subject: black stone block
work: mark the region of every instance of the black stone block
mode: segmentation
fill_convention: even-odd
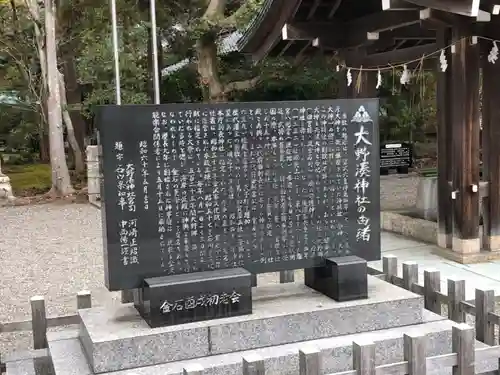
[[[241,268],[236,268],[179,275],[167,276],[145,279],[143,287],[135,293],[135,307],[148,324],[152,328],[220,318],[251,314],[252,306],[251,273]]]
[[[305,281],[305,285],[339,302],[362,299],[368,298],[367,285],[367,264],[365,260],[356,256],[346,256],[348,257],[331,258],[327,258],[323,266],[305,269],[304,277]]]

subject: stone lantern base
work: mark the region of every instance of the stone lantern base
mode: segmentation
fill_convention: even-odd
[[[14,198],[12,190],[12,187],[10,183],[10,178],[2,173],[0,171],[0,199],[4,199],[13,200]]]

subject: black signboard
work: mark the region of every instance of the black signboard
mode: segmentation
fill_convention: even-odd
[[[253,273],[305,268],[323,264],[325,257],[356,255],[368,260],[380,259],[378,99],[287,102],[102,106],[97,118],[102,156],[103,183],[102,187],[105,270],[106,287],[111,290],[139,288],[144,278],[229,268],[242,267]]]
[[[408,173],[408,168],[412,167],[413,161],[413,150],[411,144],[404,142],[389,142],[381,144],[380,149],[380,168],[382,169],[382,173],[386,172],[390,169],[397,169],[398,173]]]

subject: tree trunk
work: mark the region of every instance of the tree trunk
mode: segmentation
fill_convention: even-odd
[[[35,34],[35,38],[39,60],[41,70],[42,86],[40,97],[40,110],[38,114],[40,119],[40,135],[39,133],[40,141],[40,160],[43,162],[50,162],[50,151],[48,131],[47,127],[48,117],[47,102],[48,104],[47,91],[47,66],[45,46],[45,39],[40,27],[41,21],[40,7],[37,0],[27,0],[26,2],[31,18]]]
[[[73,153],[75,166],[75,170],[78,174],[84,172],[85,168],[82,150],[76,138],[74,129],[72,119],[69,112],[66,97],[66,87],[63,73],[59,73],[59,88],[61,104],[62,116],[66,125],[67,134],[67,138]]]
[[[205,38],[198,41],[196,47],[197,57],[198,59],[197,68],[201,83],[205,89],[204,91],[205,101],[212,102],[222,102],[226,100],[226,96],[224,91],[224,87],[221,81],[218,67],[217,54],[217,48],[215,39],[211,38]]]
[[[88,132],[87,123],[82,113],[82,97],[81,88],[79,83],[75,66],[75,59],[72,55],[77,49],[76,43],[71,43],[71,52],[66,52],[63,57],[64,61],[63,64],[63,71],[65,84],[66,94],[65,98],[67,99],[68,107],[75,107],[73,108],[67,108],[73,124],[75,136],[81,150],[84,150],[86,145],[85,142],[86,137],[89,136]]]
[[[38,114],[39,122],[39,142],[40,140],[39,149],[39,155],[41,163],[49,163],[50,161],[49,141],[48,136],[48,128],[47,130],[48,125],[46,120],[47,116],[45,94],[41,99],[42,101],[40,105],[40,109]]]
[[[49,132],[50,154],[52,173],[52,193],[64,196],[74,193],[65,156],[61,109],[59,86],[59,72],[57,66],[57,53],[56,40],[55,17],[55,5],[53,0],[45,0],[45,25],[46,39],[45,46],[47,66],[47,74],[48,92],[47,101]]]

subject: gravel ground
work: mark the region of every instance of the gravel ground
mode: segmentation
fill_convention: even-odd
[[[415,174],[411,174],[407,175],[397,175],[381,176],[381,186],[380,190],[381,204],[381,210],[396,210],[407,209],[415,206],[416,203],[417,189],[420,178]]]
[[[48,316],[52,316],[74,313],[76,308],[76,293],[83,290],[91,290],[94,305],[118,303],[119,293],[109,293],[103,284],[103,270],[100,214],[99,210],[90,205],[76,204],[70,205],[52,204],[18,207],[0,207],[0,271],[2,286],[0,290],[0,319],[1,323],[30,319],[30,311],[29,298],[35,295],[45,295]],[[382,176],[381,195],[382,209],[400,209],[414,205],[418,178],[413,176]],[[5,334],[0,334],[0,353],[4,354],[17,349],[31,347],[30,333]],[[278,282],[276,274],[260,275],[259,283]]]

